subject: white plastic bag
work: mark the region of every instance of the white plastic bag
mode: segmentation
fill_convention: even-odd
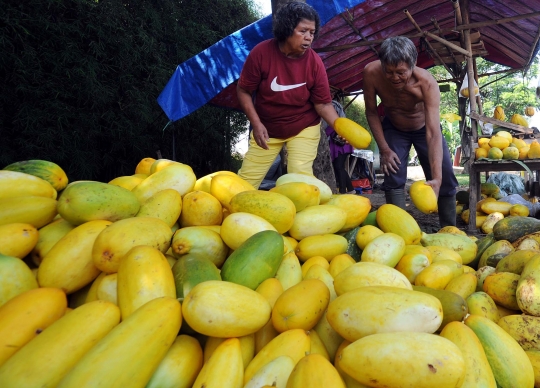
[[[459,96],[464,98],[468,98],[469,96],[469,92],[468,88],[469,86],[468,73],[465,73],[465,78],[464,76],[463,82],[460,89]],[[473,80],[474,84],[475,96],[479,96],[480,94],[478,85],[475,80]]]
[[[483,135],[488,135],[488,136],[492,135],[493,131],[493,124],[489,123],[482,123],[481,126],[481,131]]]

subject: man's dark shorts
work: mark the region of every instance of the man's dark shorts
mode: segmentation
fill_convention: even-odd
[[[431,179],[431,170],[428,157],[428,147],[426,139],[426,130],[425,126],[417,131],[407,132],[400,131],[395,128],[388,118],[385,118],[382,123],[383,131],[385,139],[389,146],[397,155],[402,163],[398,166],[399,170],[395,174],[385,175],[382,190],[404,189],[407,178],[407,167],[409,152],[412,145],[414,146],[427,181]],[[442,148],[443,152],[442,165],[442,181],[439,194],[440,197],[449,197],[455,195],[458,184],[457,180],[453,172],[453,168],[448,147],[443,135],[442,138]]]

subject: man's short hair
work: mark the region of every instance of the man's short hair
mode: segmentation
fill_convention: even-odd
[[[292,36],[294,30],[298,24],[303,19],[315,22],[315,38],[320,30],[320,19],[316,10],[305,2],[293,1],[283,5],[279,8],[274,16],[273,25],[273,33],[275,38],[280,42],[284,42],[288,37]]]
[[[415,66],[418,54],[415,44],[408,38],[401,36],[388,38],[383,42],[379,51],[379,58],[383,66],[390,65],[395,66],[402,62],[406,63],[411,69]]]

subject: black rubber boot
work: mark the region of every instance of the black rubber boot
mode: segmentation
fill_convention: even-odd
[[[386,203],[395,205],[405,210],[406,210],[405,198],[406,194],[404,189],[395,189],[391,190],[385,191],[385,195]],[[455,206],[454,209],[455,211]]]
[[[450,197],[438,197],[438,211],[440,227],[442,228],[446,226],[456,226],[456,199],[455,195]]]

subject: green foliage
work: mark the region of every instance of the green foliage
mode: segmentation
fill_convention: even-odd
[[[366,129],[372,136],[372,140],[370,144],[369,149],[376,152],[377,148],[377,145],[374,139],[365,115],[365,104],[363,98],[359,98],[347,97],[345,100],[346,111],[347,117],[354,121]]]
[[[480,93],[482,97],[484,114],[491,117],[497,104],[502,106],[508,119],[515,113],[523,115],[525,107],[530,106],[538,106],[535,95],[535,90],[536,86],[532,82],[534,76],[538,74],[539,62],[539,57],[536,57],[529,71],[525,73],[521,72],[517,72],[504,74],[497,74],[479,78]],[[504,67],[487,61],[482,59],[477,59],[478,74],[485,74],[507,69]]]
[[[232,168],[231,152],[236,138],[244,129],[247,120],[241,113],[206,107],[162,131],[168,120],[155,100],[177,65],[226,36],[257,19],[251,0],[201,0],[183,1],[133,0],[129,2],[119,1],[72,0],[68,2],[53,0],[0,0],[2,32],[0,39],[0,89],[0,168],[14,162],[29,159],[43,159],[53,161],[65,169],[70,180],[88,179],[106,181],[118,176],[133,174],[136,164],[144,157],[158,158],[158,150],[163,158],[174,159],[192,166],[198,176],[217,170]]]
[[[482,105],[484,115],[492,117],[496,106],[501,105],[504,109],[508,120],[515,113],[523,114],[526,106],[538,106],[535,96],[535,87],[532,81],[534,76],[538,74],[539,64],[538,55],[534,60],[528,72],[503,72],[509,68],[477,57],[477,71],[480,76],[479,82]],[[464,99],[457,96],[461,85],[449,81],[450,91],[441,93],[441,101],[440,110],[441,114],[450,113],[459,114],[458,101]],[[456,147],[462,143],[459,131],[459,122],[450,123],[442,119],[443,134],[448,144],[452,156],[455,152]],[[437,80],[444,80],[451,77],[443,66],[437,66],[429,69],[429,70]],[[502,72],[497,74],[487,75],[487,74]]]

